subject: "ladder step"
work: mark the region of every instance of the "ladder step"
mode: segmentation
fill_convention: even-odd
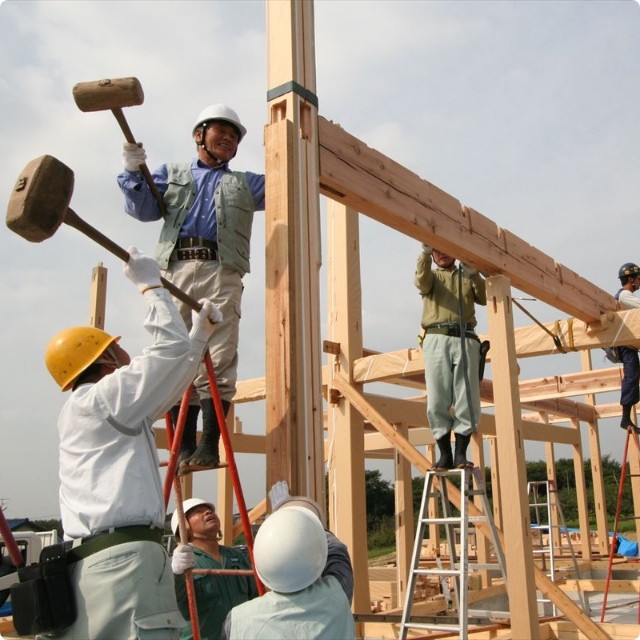
[[[404,626],[408,628],[410,627],[419,629],[435,631],[445,631],[460,632],[460,625],[435,624],[419,623],[415,623],[407,622]]]
[[[448,518],[425,518],[419,521],[425,524],[452,524],[461,523],[461,519],[458,517],[452,517]]]
[[[448,576],[453,576],[461,574],[461,569],[414,569],[413,573],[420,575]]]

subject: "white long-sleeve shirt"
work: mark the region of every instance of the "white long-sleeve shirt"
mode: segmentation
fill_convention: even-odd
[[[626,289],[622,289],[618,296],[618,300],[622,308],[630,309],[635,308],[640,308],[640,298],[636,297],[632,291]]]
[[[164,524],[165,512],[158,457],[151,424],[175,404],[195,376],[207,343],[207,337],[194,331],[190,336],[168,292],[163,289],[152,289],[143,294],[149,307],[144,326],[153,337],[153,344],[126,366],[120,368],[96,382],[80,385],[71,395],[63,407],[58,420],[60,447],[59,453],[60,503],[62,523],[66,539],[84,537],[114,527],[133,525],[153,525],[161,528]]]

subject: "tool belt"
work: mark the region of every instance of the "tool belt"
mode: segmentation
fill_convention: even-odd
[[[424,328],[425,335],[430,334],[443,335],[457,337],[461,337],[461,326],[457,323],[435,323]],[[466,337],[479,341],[479,338],[473,330],[467,330],[463,333]]]
[[[158,528],[152,528],[142,525],[134,525],[132,526],[119,527],[111,530],[99,533],[83,538],[81,544],[70,549],[67,554],[67,561],[71,564],[110,547],[129,542],[142,541],[149,541],[162,544],[163,530]]]
[[[19,583],[12,586],[10,591],[13,610],[13,623],[20,636],[62,631],[74,622],[77,614],[75,597],[68,569],[67,550],[71,543],[61,543],[43,548],[40,555],[39,563],[18,569]]]
[[[174,249],[170,256],[170,261],[193,260],[218,260],[218,246],[216,242],[205,239],[201,237],[180,237],[177,241]]]
[[[75,621],[77,613],[75,596],[70,577],[70,569],[72,564],[107,548],[128,542],[141,541],[162,542],[163,530],[146,526],[127,526],[117,528],[83,538],[79,544],[69,541],[44,548],[40,555],[39,563],[18,570],[19,583],[11,586],[11,596],[14,626],[20,635],[30,635],[62,631]]]

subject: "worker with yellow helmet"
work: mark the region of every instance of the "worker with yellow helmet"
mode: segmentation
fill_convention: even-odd
[[[72,390],[58,417],[60,505],[64,539],[74,541],[67,558],[74,564],[71,579],[77,607],[76,621],[55,637],[60,638],[119,638],[140,637],[143,629],[164,638],[178,638],[180,629],[186,624],[177,606],[170,563],[162,539],[166,514],[152,424],[174,404],[193,380],[220,314],[213,304],[204,300],[201,311],[193,316],[193,329],[189,333],[170,295],[162,286],[158,262],[132,248],[124,272],[142,293],[148,310],[145,325],[154,340],[142,355],[132,359],[114,336],[94,327],[74,327],[56,334],[46,350],[45,361],[51,375],[63,391]]]

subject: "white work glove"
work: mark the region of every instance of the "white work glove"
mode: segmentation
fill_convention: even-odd
[[[159,265],[155,259],[140,252],[136,247],[132,246],[127,250],[130,256],[129,260],[124,266],[124,273],[137,287],[141,293],[150,288],[158,288],[162,287]]]
[[[125,169],[129,171],[140,171],[140,166],[146,162],[146,152],[141,143],[140,144],[125,142],[122,145],[123,164]]]
[[[422,245],[422,249],[425,254],[430,255],[432,254],[433,248],[430,246],[423,243]]]
[[[192,326],[191,337],[202,337],[207,341],[211,336],[215,328],[216,324],[223,320],[223,316],[219,308],[208,299],[203,299],[199,301],[203,308],[198,312],[192,310]]]
[[[190,545],[178,545],[174,551],[171,560],[171,567],[174,574],[181,575],[187,570],[195,568],[195,562],[193,550]]]
[[[288,484],[286,480],[275,482],[268,493],[272,508],[273,512],[277,509],[280,504],[290,497]]]
[[[461,262],[460,265],[463,271],[470,277],[472,277],[478,274],[478,269],[470,265]]]

